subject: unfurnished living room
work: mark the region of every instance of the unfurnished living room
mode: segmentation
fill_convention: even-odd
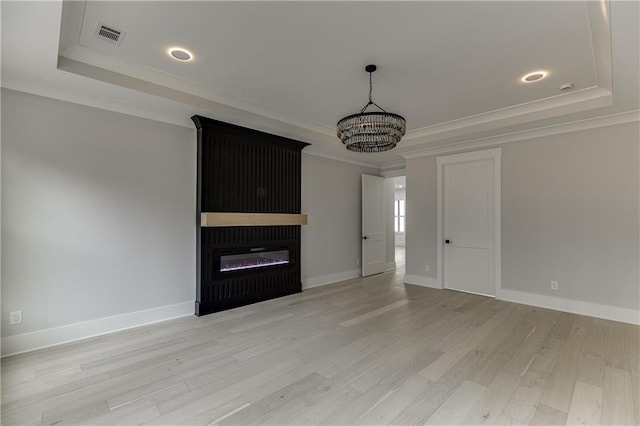
[[[317,1],[1,1],[1,424],[174,425],[407,425],[411,424],[640,425],[640,1]]]

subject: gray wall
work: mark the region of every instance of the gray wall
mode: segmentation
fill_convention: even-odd
[[[195,130],[3,89],[2,102],[2,333],[4,337],[185,302],[193,302],[195,295],[195,176],[196,134]],[[362,173],[376,174],[375,170],[303,154],[303,212],[309,213],[309,223],[302,231],[302,279],[320,282],[325,278],[359,270],[356,259],[360,257],[360,189]],[[8,326],[9,311],[23,310],[23,325]]]
[[[435,157],[422,157],[415,159],[407,159],[406,164],[406,224],[405,240],[406,258],[405,262],[406,274],[418,276],[436,277],[437,245],[436,247],[437,233],[436,164]],[[430,265],[430,272],[425,272],[425,265]]]
[[[344,273],[360,269],[360,265],[356,263],[361,257],[361,177],[363,173],[378,175],[376,170],[310,155],[303,155],[303,175],[302,212],[309,214],[309,224],[302,227],[302,276],[303,282],[326,275]]]
[[[639,129],[635,123],[558,135],[506,144],[502,152],[502,288],[626,308],[638,309],[640,305],[639,238]],[[407,160],[408,219],[407,248],[407,274],[435,277],[436,247],[436,167],[435,156]],[[550,280],[559,280],[559,291],[550,290]],[[431,273],[424,273],[424,263],[431,264]]]
[[[195,289],[195,130],[175,126],[7,90],[2,90],[2,336],[7,336],[193,300]],[[9,311],[23,310],[23,325],[8,326]]]

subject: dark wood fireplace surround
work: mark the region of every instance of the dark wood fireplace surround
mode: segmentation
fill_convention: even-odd
[[[291,294],[301,292],[300,265],[300,225],[249,226],[244,223],[233,226],[210,226],[207,221],[201,219],[202,213],[272,213],[275,218],[301,214],[301,152],[306,143],[229,124],[195,115],[193,120],[197,128],[198,137],[197,156],[197,281],[195,313],[199,316]],[[239,266],[231,264],[225,269],[222,259],[254,254],[260,255],[270,251],[281,253],[288,252],[288,260],[264,266],[245,268],[241,261]],[[238,215],[238,217],[251,217],[251,215]]]

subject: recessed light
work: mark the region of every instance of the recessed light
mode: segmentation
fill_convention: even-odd
[[[526,83],[535,82],[540,80],[546,77],[549,74],[545,71],[536,71],[529,73],[522,77],[521,81]]]
[[[186,62],[191,61],[193,58],[193,54],[187,50],[183,48],[177,47],[170,47],[167,52],[174,59],[179,61]]]

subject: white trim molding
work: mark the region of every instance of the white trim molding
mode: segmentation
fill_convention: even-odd
[[[2,356],[13,355],[49,347],[128,329],[185,316],[194,315],[194,301],[180,303],[108,317],[46,329],[6,337],[2,338]]]
[[[394,169],[392,170],[388,170],[384,168],[381,169],[381,175],[386,178],[402,177],[406,176],[406,169],[403,160],[402,168]]]
[[[302,279],[302,289],[309,289],[315,287],[326,285],[338,282],[356,278],[360,277],[360,269],[352,270],[312,277]]]
[[[396,160],[382,163],[380,167],[381,172],[384,177],[393,177],[404,176],[406,173],[406,162],[403,158],[402,160]]]
[[[341,162],[378,170],[379,166],[375,163],[372,163],[356,159],[349,158],[344,156],[339,153],[328,152],[317,148],[313,145],[307,147],[302,151],[303,155],[308,155]]]
[[[613,96],[611,91],[597,86],[593,86],[567,94],[561,94],[553,96],[478,114],[413,130],[407,133],[404,139],[408,142],[419,143],[457,136],[467,133],[485,131],[559,116],[612,105],[613,101]]]
[[[421,276],[415,275],[405,274],[404,283],[414,285],[431,288],[438,289],[442,289],[442,285],[441,281],[437,278]]]
[[[501,173],[501,156],[502,148],[493,148],[484,150],[467,152],[459,154],[454,154],[436,158],[437,168],[437,279],[440,283],[442,288],[444,288],[443,270],[443,250],[444,204],[444,175],[443,171],[445,165],[485,159],[489,159],[493,160],[494,195],[494,271],[495,289],[496,295],[501,287]]]
[[[452,153],[468,150],[485,148],[519,141],[598,128],[636,122],[640,121],[640,110],[633,110],[620,113],[553,125],[541,127],[515,132],[495,135],[486,137],[439,145],[415,146],[399,149],[398,154],[407,159]]]
[[[534,306],[571,313],[627,323],[636,325],[640,325],[640,311],[631,309],[576,300],[537,294],[506,289],[499,289],[495,299]]]

